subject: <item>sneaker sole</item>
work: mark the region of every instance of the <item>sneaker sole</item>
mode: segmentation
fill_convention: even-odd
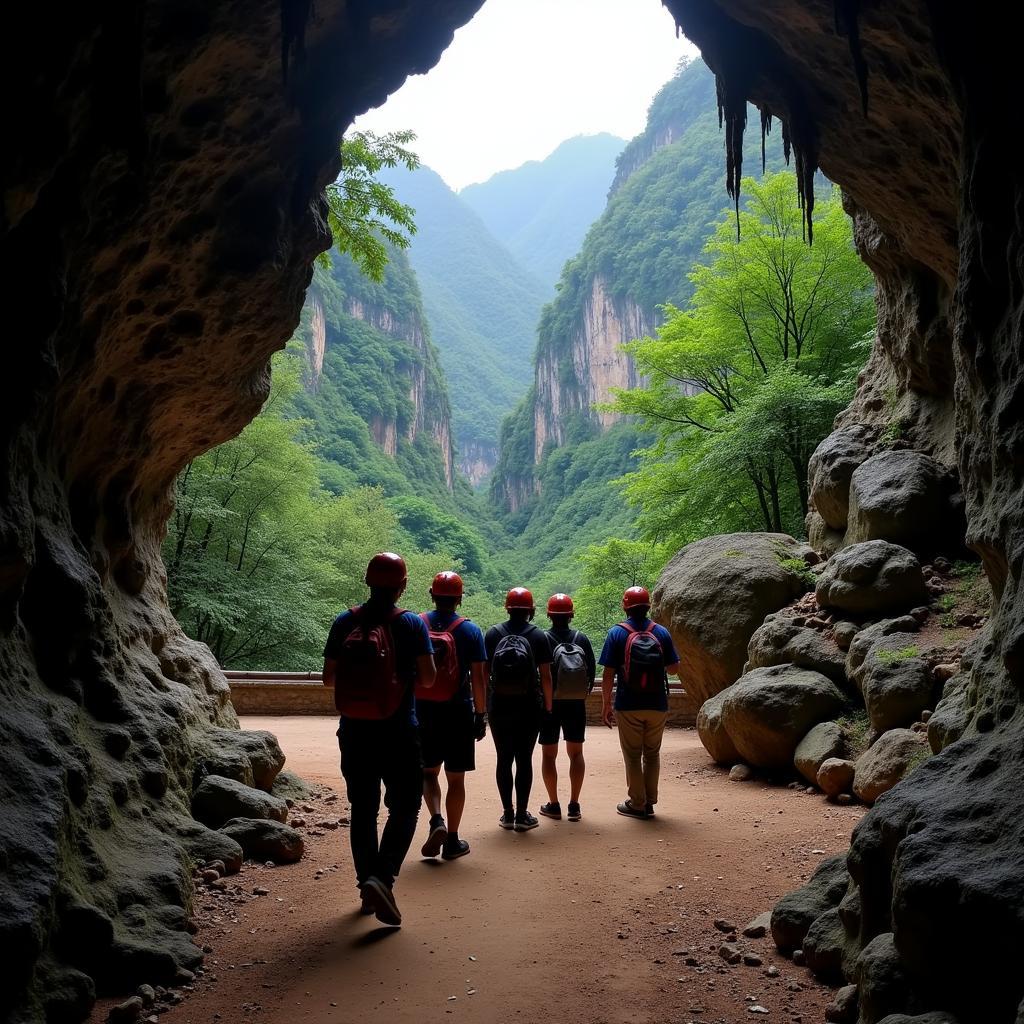
[[[617,807],[617,813],[624,816],[641,820],[647,820],[648,816],[644,810],[644,812],[619,810]]]
[[[442,852],[441,858],[446,861],[451,861],[466,856],[471,852],[471,848],[467,848],[456,853],[451,854]]]
[[[516,826],[512,823],[508,823],[499,820],[499,827],[505,830],[515,830]]]
[[[399,927],[402,922],[402,917],[397,905],[381,883],[375,879],[369,879],[363,886],[363,899],[365,903],[372,907],[374,914],[381,923],[394,927]]]
[[[448,836],[448,831],[446,827],[441,826],[431,831],[421,849],[421,856],[425,858],[432,858],[437,856],[441,851]]]
[[[546,817],[552,820],[561,820],[562,818],[561,813],[556,814],[544,811],[542,808],[539,812],[542,816]]]
[[[577,822],[581,820],[582,816],[581,814],[568,814],[568,820],[573,822]]]
[[[531,830],[539,826],[539,822],[535,822],[531,823],[516,823],[513,829],[517,832],[523,832]]]

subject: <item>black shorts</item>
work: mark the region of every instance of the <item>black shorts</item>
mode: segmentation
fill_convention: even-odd
[[[586,700],[554,700],[551,713],[544,713],[541,727],[539,741],[541,745],[558,744],[560,731],[566,742],[584,743],[587,718]]]
[[[444,702],[418,701],[416,708],[424,768],[439,768],[443,764],[448,771],[455,772],[473,771],[475,767],[475,732],[472,706],[462,699]]]

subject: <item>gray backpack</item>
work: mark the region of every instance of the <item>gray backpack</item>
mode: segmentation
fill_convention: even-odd
[[[578,643],[580,633],[576,632],[572,641],[558,643],[553,650],[552,666],[555,683],[554,697],[561,700],[572,699],[585,699],[588,695],[593,683],[584,651]]]

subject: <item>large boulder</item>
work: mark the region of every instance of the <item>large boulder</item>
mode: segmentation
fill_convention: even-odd
[[[748,645],[747,669],[790,663],[819,672],[841,684],[845,682],[845,655],[833,640],[820,631],[806,626],[797,625],[793,620],[780,613],[768,617],[752,636]]]
[[[828,527],[840,531],[846,530],[848,520],[851,478],[856,469],[870,458],[877,440],[878,432],[876,428],[856,423],[839,428],[824,438],[812,454],[808,464],[809,500]]]
[[[699,738],[712,758],[719,764],[730,765],[740,760],[740,756],[726,730],[722,718],[722,702],[727,691],[722,691],[703,703],[696,717],[696,726]]]
[[[228,821],[220,831],[240,845],[247,858],[257,860],[271,860],[278,864],[293,863],[301,859],[304,852],[304,842],[299,832],[287,825],[275,820],[238,817]]]
[[[872,728],[878,732],[909,725],[919,719],[921,712],[933,705],[934,686],[929,665],[919,654],[918,646],[912,644],[901,647],[887,646],[882,642],[874,646],[859,670],[860,687]]]
[[[848,678],[860,689],[866,661],[874,648],[883,641],[888,650],[899,650],[918,645],[917,633],[921,625],[912,617],[908,615],[895,618],[881,620],[859,631],[851,640],[847,654],[846,670]]]
[[[670,630],[683,665],[682,682],[700,704],[736,680],[742,671],[750,638],[768,614],[782,608],[808,589],[804,560],[817,558],[810,547],[785,534],[761,533],[740,533],[711,536],[687,545],[674,556],[663,571],[653,592],[654,616]]]
[[[945,684],[942,695],[929,719],[927,732],[929,744],[934,753],[938,753],[963,736],[970,719],[972,708],[969,695],[967,674],[953,676]]]
[[[828,857],[819,864],[806,884],[800,888],[783,896],[773,909],[771,915],[771,933],[775,945],[785,953],[801,947],[811,925],[823,914],[839,906],[849,887],[850,879],[846,866],[846,856],[841,854]]]
[[[842,758],[846,752],[847,744],[845,735],[840,725],[832,720],[815,725],[798,744],[794,754],[794,768],[812,785],[816,785],[819,769],[824,762],[830,759]]]
[[[911,450],[883,451],[864,461],[852,474],[849,490],[849,510],[846,544],[875,540],[885,540],[903,545],[919,553],[930,554],[940,550],[958,550],[962,548],[966,529],[963,504],[955,474],[930,456]]]
[[[895,1011],[916,1007],[907,1007],[915,1000],[903,961],[898,952],[891,932],[885,932],[874,937],[861,951],[855,965],[855,972],[859,993],[859,1019],[865,1024],[875,1024]]]
[[[243,731],[235,729],[213,728],[203,734],[199,747],[198,765],[209,775],[229,778],[241,783],[269,792],[278,774],[284,766],[285,757],[275,736],[270,732],[261,730]]]
[[[844,694],[833,682],[821,674],[789,665],[756,669],[748,673],[726,691],[722,703],[722,722],[740,756],[750,764],[763,768],[778,769],[791,767],[797,745],[813,726],[840,714],[847,704]]]
[[[855,775],[855,762],[847,759],[831,757],[821,763],[815,780],[817,785],[827,797],[835,797],[841,794],[850,792]]]
[[[858,798],[866,803],[873,803],[884,793],[891,789],[929,756],[930,752],[924,735],[907,729],[894,729],[882,734],[871,747],[860,756],[856,762],[853,791]]]
[[[216,830],[232,818],[272,819],[281,822],[286,821],[288,810],[286,802],[235,780],[219,776],[208,776],[200,782],[192,797],[192,814],[195,819]]]
[[[929,599],[920,563],[914,554],[906,548],[880,540],[872,540],[840,550],[827,562],[817,581],[816,598],[821,605],[856,614],[870,614],[904,610],[926,603]]]

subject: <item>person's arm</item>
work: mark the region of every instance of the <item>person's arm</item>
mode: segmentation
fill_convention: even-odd
[[[417,684],[425,688],[431,688],[434,684],[436,677],[436,668],[432,653],[418,655],[416,661]]]
[[[596,681],[597,669],[596,659],[591,642],[585,634],[579,633],[581,639],[590,678],[590,684],[588,691],[592,690]]]
[[[659,627],[663,632],[663,636],[661,640],[666,666],[665,670],[668,675],[678,676],[680,669],[680,660],[675,648],[670,634],[665,627]]]
[[[612,728],[615,723],[614,713],[612,707],[612,698],[615,675],[615,668],[611,666],[604,666],[602,678],[602,721],[608,728]]]
[[[336,681],[336,673],[337,663],[335,659],[329,658],[325,658],[323,667],[322,680],[324,685],[330,688],[334,688]]]
[[[552,710],[553,698],[553,686],[551,672],[551,668],[549,663],[542,663],[539,667],[540,678],[544,701],[545,710],[549,712]]]
[[[471,680],[475,712],[481,714],[486,712],[486,693],[488,674],[488,663],[484,661],[471,663]]]
[[[668,675],[678,676],[680,668],[680,664],[677,660],[675,663],[666,666],[665,670]]]

